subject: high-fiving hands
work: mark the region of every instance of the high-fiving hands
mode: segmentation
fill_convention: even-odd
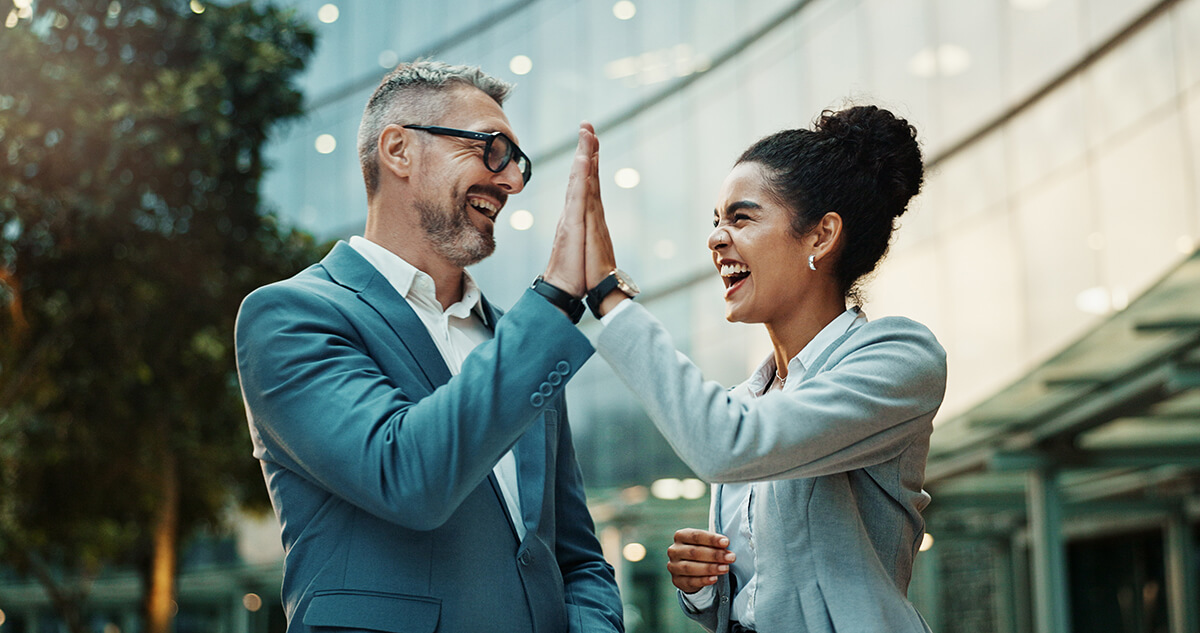
[[[568,181],[564,210],[557,227],[550,258],[544,277],[547,281],[576,297],[581,297],[616,269],[615,255],[605,218],[600,192],[599,169],[599,142],[591,123],[584,122],[580,125],[578,142]],[[625,296],[614,290],[601,305],[601,313],[605,313]]]

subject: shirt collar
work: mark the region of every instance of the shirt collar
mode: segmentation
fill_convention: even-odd
[[[443,311],[440,304],[437,300],[435,284],[429,275],[418,269],[393,252],[361,236],[352,236],[348,244],[367,260],[396,290],[402,297],[426,309],[457,318],[467,318],[473,309],[486,322],[481,299],[482,293],[470,273],[464,270],[463,281],[463,295],[460,300]]]
[[[866,314],[859,307],[852,307],[843,312],[828,324],[794,357],[788,362],[788,377],[801,377],[810,365],[824,352],[826,348],[847,332],[867,322]],[[760,364],[747,382],[747,387],[754,393],[760,393],[775,375],[776,367],[773,353]]]

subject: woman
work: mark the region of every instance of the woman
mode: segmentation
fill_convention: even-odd
[[[905,595],[924,526],[921,511],[930,500],[922,488],[933,418],[943,399],[946,374],[944,351],[928,328],[905,318],[868,319],[860,307],[859,283],[885,255],[895,222],[921,186],[923,168],[914,128],[888,111],[869,106],[824,113],[812,130],[786,130],[758,141],[740,157],[720,190],[708,245],[724,283],[727,320],[765,325],[774,351],[744,383],[729,391],[703,378],[697,367],[675,350],[666,331],[644,308],[626,299],[637,290],[608,280],[616,265],[599,197],[594,155],[586,183],[587,212],[587,283],[602,295],[590,297],[606,323],[595,347],[638,398],[678,454],[701,478],[714,483],[710,530],[679,530],[669,551],[668,567],[685,611],[708,630],[776,632],[875,631],[893,633],[929,631]]]

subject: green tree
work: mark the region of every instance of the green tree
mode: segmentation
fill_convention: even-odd
[[[293,13],[252,1],[222,7],[180,0],[0,0],[0,117],[0,561],[41,579],[71,629],[79,631],[88,582],[107,564],[135,564],[143,572],[147,632],[169,631],[178,541],[200,528],[218,526],[230,503],[264,504],[261,474],[252,457],[235,375],[232,334],[237,304],[252,288],[292,274],[319,255],[310,236],[283,228],[260,207],[259,184],[265,168],[261,148],[274,124],[301,114],[302,97],[293,83],[314,48],[315,33]]]

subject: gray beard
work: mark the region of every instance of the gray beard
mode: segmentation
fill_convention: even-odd
[[[491,232],[478,229],[471,221],[465,203],[455,209],[440,208],[435,204],[425,201],[418,201],[415,205],[419,213],[420,225],[428,237],[435,251],[456,266],[464,268],[479,262],[493,253],[495,249],[495,239]]]

